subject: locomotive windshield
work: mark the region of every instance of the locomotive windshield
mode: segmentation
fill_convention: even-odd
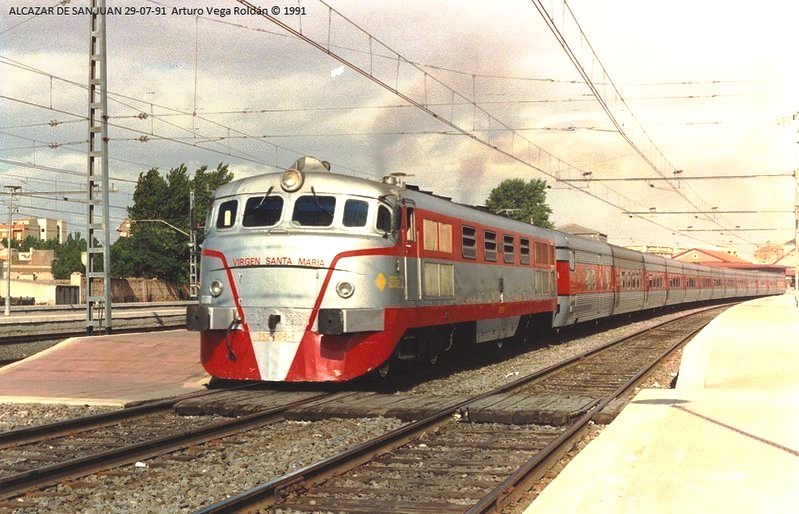
[[[254,197],[247,200],[244,211],[242,224],[246,227],[263,227],[276,225],[280,220],[283,208],[283,198],[276,196],[271,197]]]
[[[386,198],[374,198],[324,194],[314,194],[288,197],[270,192],[263,195],[229,199],[214,204],[209,211],[209,221],[216,219],[210,226],[218,230],[233,229],[237,226],[248,228],[273,228],[285,231],[314,229],[335,230],[348,233],[375,233],[385,237],[394,234],[400,221],[398,208]]]
[[[326,227],[332,225],[333,221],[336,202],[336,198],[332,196],[325,196],[313,195],[311,196],[302,196],[295,201],[292,221],[300,226],[321,227]]]

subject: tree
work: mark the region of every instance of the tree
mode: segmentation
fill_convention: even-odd
[[[54,249],[54,260],[51,266],[51,270],[55,279],[68,279],[73,272],[78,272],[85,273],[85,267],[81,261],[81,252],[86,252],[86,240],[81,237],[80,233],[69,233],[66,241],[62,245],[57,245]]]
[[[195,190],[195,226],[201,225],[206,215],[209,200],[214,190],[233,179],[233,175],[225,164],[220,163],[215,170],[209,171],[206,165],[197,170],[193,178],[189,178],[188,168],[183,164],[168,171],[164,178],[155,167],[140,175],[133,196],[134,204],[127,209],[131,225],[130,238],[120,238],[111,248],[112,277],[128,277],[159,278],[176,283],[186,282],[188,278],[189,238],[183,233],[191,230],[189,216],[190,191]],[[178,231],[168,225],[173,225]]]
[[[546,181],[539,179],[534,179],[526,182],[522,179],[506,179],[492,190],[486,202],[486,206],[492,212],[513,219],[545,228],[554,228],[548,216],[553,212],[546,202]]]

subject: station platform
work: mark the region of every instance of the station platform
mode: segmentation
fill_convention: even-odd
[[[120,406],[131,402],[172,396],[202,390],[210,378],[200,364],[199,333],[185,330],[174,330],[157,332],[103,335],[71,338],[33,356],[0,369],[0,402],[13,403],[36,403]]]
[[[728,309],[709,324],[684,349],[676,389],[644,389],[595,440],[579,453],[526,510],[524,514],[577,513],[649,513],[702,512],[725,513],[794,513],[799,505],[799,402],[799,312],[792,294],[753,300]]]

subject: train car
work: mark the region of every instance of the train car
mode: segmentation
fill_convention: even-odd
[[[680,261],[670,259],[666,259],[665,262],[668,289],[666,305],[676,305],[685,301],[686,293],[686,284],[684,267],[684,263]]]
[[[666,258],[651,254],[643,254],[646,277],[646,287],[644,309],[652,309],[664,306],[666,303],[668,291],[666,277]]]
[[[454,346],[500,342],[525,330],[540,317],[549,325],[556,306],[554,242],[551,231],[508,219],[403,186],[391,176],[380,182],[332,174],[322,162],[305,157],[283,173],[267,174],[231,182],[214,192],[202,248],[200,301],[187,312],[187,327],[201,332],[201,360],[208,373],[219,378],[280,381],[346,381],[379,368],[385,373],[390,359],[424,359],[432,362]]]
[[[202,364],[212,376],[225,379],[277,381],[346,381],[377,370],[384,375],[393,363],[405,360],[434,362],[450,350],[502,344],[507,338],[536,338],[538,329],[556,328],[613,315],[715,298],[770,294],[785,289],[784,279],[752,272],[723,270],[673,261],[515,221],[404,185],[398,176],[387,176],[382,182],[337,175],[322,161],[304,157],[286,171],[241,179],[222,186],[214,193],[205,225],[199,303],[187,309],[187,328],[200,332]],[[726,277],[739,280],[733,289]]]
[[[554,327],[561,327],[584,321],[610,316],[614,306],[613,258],[609,243],[570,235],[553,231],[556,244],[557,272],[558,276],[558,306],[553,323]]]

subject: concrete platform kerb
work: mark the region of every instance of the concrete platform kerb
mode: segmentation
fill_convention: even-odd
[[[130,402],[173,396],[203,389],[209,378],[200,363],[199,337],[196,333],[182,330],[160,332],[106,335],[70,338],[44,351],[0,369],[0,403],[38,403],[121,406]]]
[[[672,513],[676,512],[773,513],[795,513],[799,504],[799,402],[799,313],[792,294],[749,301],[725,311],[685,347],[676,389],[644,389],[601,434],[584,449],[539,496],[525,513]]]

